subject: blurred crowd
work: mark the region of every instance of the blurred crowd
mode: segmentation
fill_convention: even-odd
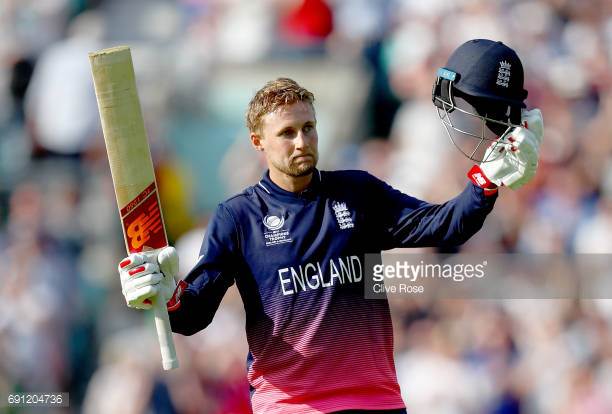
[[[70,413],[248,413],[248,385],[245,378],[247,349],[241,300],[234,287],[229,291],[211,326],[197,336],[176,338],[181,369],[162,375],[151,317],[125,307],[115,266],[125,253],[86,53],[119,44],[131,45],[140,95],[156,168],[169,237],[179,250],[183,276],[197,257],[209,213],[217,203],[259,179],[265,167],[261,158],[250,149],[242,118],[249,98],[267,79],[291,76],[316,94],[322,169],[363,168],[411,195],[439,203],[462,191],[470,164],[449,142],[430,99],[434,74],[455,47],[472,37],[500,40],[516,49],[525,66],[528,107],[542,108],[546,131],[539,171],[533,182],[517,192],[503,191],[483,230],[465,245],[462,251],[531,254],[612,254],[612,2],[604,0],[22,0],[0,1],[0,264],[0,397],[11,391],[70,391]],[[410,414],[612,413],[612,302],[605,299],[426,300],[392,296],[398,376]]]

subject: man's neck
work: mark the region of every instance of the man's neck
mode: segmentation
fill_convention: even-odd
[[[299,193],[307,188],[312,180],[313,173],[303,176],[298,177],[290,176],[281,172],[271,169],[269,170],[269,175],[272,182],[284,190],[295,193]]]

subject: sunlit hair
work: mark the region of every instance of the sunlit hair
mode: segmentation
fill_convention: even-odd
[[[250,132],[259,132],[261,127],[262,119],[266,114],[273,112],[282,106],[289,105],[299,102],[308,102],[312,107],[314,100],[314,95],[309,91],[301,86],[293,80],[288,78],[278,78],[267,83],[258,91],[249,103],[246,115],[246,125]]]

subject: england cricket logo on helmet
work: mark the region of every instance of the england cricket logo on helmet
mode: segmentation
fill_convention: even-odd
[[[487,159],[483,159],[488,145],[504,145],[499,138],[514,127],[520,126],[521,113],[528,92],[523,88],[524,77],[523,66],[516,52],[502,43],[484,39],[474,39],[463,44],[455,50],[444,67],[438,69],[432,92],[432,99],[451,142],[469,159],[479,162],[493,161],[496,155],[490,155]],[[489,153],[496,154],[496,150]]]

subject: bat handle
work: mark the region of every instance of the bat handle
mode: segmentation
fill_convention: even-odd
[[[153,303],[154,317],[161,352],[163,369],[167,371],[178,367],[178,361],[172,335],[170,323],[165,301],[158,301],[157,298],[152,298]]]

